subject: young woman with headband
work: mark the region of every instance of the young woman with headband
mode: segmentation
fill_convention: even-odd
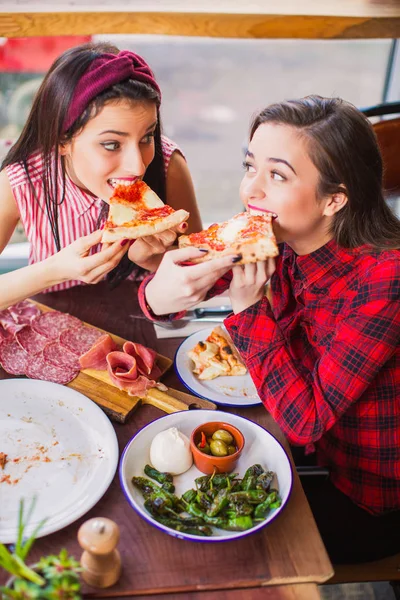
[[[21,221],[30,244],[29,266],[0,276],[0,309],[43,290],[52,291],[61,290],[82,283],[95,283],[107,276],[113,286],[126,277],[136,278],[141,268],[152,270],[156,268],[165,249],[175,241],[177,231],[169,231],[138,240],[131,246],[123,241],[100,247],[101,232],[108,210],[107,202],[116,183],[130,183],[141,177],[167,203],[176,209],[183,208],[190,212],[189,230],[199,230],[201,224],[190,175],[184,159],[178,147],[161,133],[160,109],[161,93],[150,67],[140,56],[128,51],[119,52],[115,46],[100,43],[83,45],[68,50],[55,61],[41,85],[22,133],[5,158],[0,175],[0,252],[6,246],[18,221]],[[183,232],[188,226],[184,222],[178,230]]]

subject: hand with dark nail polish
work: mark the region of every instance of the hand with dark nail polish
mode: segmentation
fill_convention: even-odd
[[[240,254],[237,255],[232,258],[232,262],[235,263],[240,262],[238,261],[242,260],[243,256]]]

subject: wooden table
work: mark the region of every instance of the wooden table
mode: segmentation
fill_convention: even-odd
[[[76,557],[80,557],[81,550],[77,542],[77,529],[87,518],[106,516],[116,521],[121,529],[120,548],[124,570],[120,581],[111,589],[103,591],[84,588],[88,598],[112,597],[137,597],[184,592],[186,597],[208,600],[215,596],[203,593],[218,590],[237,590],[237,598],[252,598],[247,591],[245,597],[240,590],[273,586],[264,597],[288,600],[318,598],[315,583],[322,583],[332,576],[333,570],[318,532],[298,477],[295,471],[293,491],[287,506],[280,516],[270,525],[257,533],[230,543],[212,544],[187,542],[169,536],[146,523],[129,505],[121,491],[117,475],[106,493],[93,509],[77,522],[56,533],[37,540],[30,558],[34,562],[40,555],[57,552],[64,546]],[[110,291],[105,282],[94,286],[78,286],[67,291],[37,296],[37,300],[55,308],[75,315],[83,320],[126,338],[138,341],[172,357],[178,343],[176,339],[157,340],[152,324],[143,319],[138,306],[136,284],[125,282],[114,291]],[[121,452],[136,431],[164,413],[153,407],[141,406],[127,424],[114,424]],[[279,428],[262,406],[238,410],[228,409],[256,421],[275,435],[288,450],[287,444]],[[172,371],[163,381],[174,387],[181,385]],[[187,594],[202,591],[203,595],[187,596]],[[7,377],[0,369],[0,376]]]
[[[292,584],[290,585],[282,585],[258,588],[248,588],[240,590],[222,590],[207,592],[189,592],[184,594],[184,600],[320,600],[321,597],[316,584]],[[178,600],[182,597],[175,594],[167,594],[162,596],[158,595],[134,596],[135,600]],[[113,600],[126,600],[126,597],[120,597]]]
[[[153,3],[143,0],[58,0],[20,0],[16,3],[2,0],[0,4],[0,36],[6,37],[109,34],[115,33],[132,34],[152,34],[238,38],[360,39],[365,38],[400,38],[400,3],[396,0],[301,0],[254,0],[250,2],[242,0],[159,0]]]

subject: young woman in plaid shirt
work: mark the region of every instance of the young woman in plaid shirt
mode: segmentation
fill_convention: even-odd
[[[247,365],[261,399],[293,446],[313,448],[316,464],[330,468],[329,480],[310,479],[302,482],[330,556],[334,562],[369,561],[399,552],[400,548],[400,223],[384,201],[382,189],[382,160],[370,122],[353,106],[341,100],[310,96],[304,99],[273,104],[261,112],[252,124],[241,190],[242,201],[278,214],[273,226],[281,250],[271,279],[272,305],[266,297],[264,287],[274,268],[270,261],[230,268],[225,258],[189,267],[180,267],[178,263],[201,254],[198,250],[184,249],[167,253],[153,279],[141,284],[141,306],[150,318],[189,308],[205,297],[229,290],[233,311],[224,324]]]

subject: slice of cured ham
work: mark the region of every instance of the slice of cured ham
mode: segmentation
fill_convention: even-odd
[[[136,359],[137,363],[137,367],[140,373],[152,379],[157,379],[161,374],[161,370],[156,364],[157,353],[153,350],[135,342],[128,341],[123,344],[123,351]]]
[[[114,351],[107,354],[108,373],[113,384],[120,389],[127,391],[129,395],[143,397],[145,396],[148,389],[156,386],[156,382],[147,378],[139,373],[136,359],[129,354],[119,351]]]
[[[96,340],[93,346],[79,358],[80,369],[85,369],[106,370],[108,365],[106,358],[110,352],[117,350],[118,346],[114,341],[109,334],[104,334]]]
[[[22,330],[25,325],[29,325],[40,313],[39,308],[29,301],[24,300],[4,310],[0,311],[0,324],[3,332],[4,330],[11,336],[15,335],[18,331]]]
[[[157,355],[155,351],[144,346],[140,344],[130,341],[126,341],[123,346],[123,351],[128,354],[136,358],[138,364],[138,368],[143,374],[148,375],[150,374],[154,364]]]
[[[13,336],[26,325],[24,324],[18,324],[13,317],[9,311],[9,308],[4,310],[0,311],[0,324],[5,331],[10,335]]]
[[[27,300],[23,300],[23,301],[11,306],[8,310],[16,322],[20,324],[28,324],[39,315],[42,314],[40,310],[36,305],[31,302]]]

